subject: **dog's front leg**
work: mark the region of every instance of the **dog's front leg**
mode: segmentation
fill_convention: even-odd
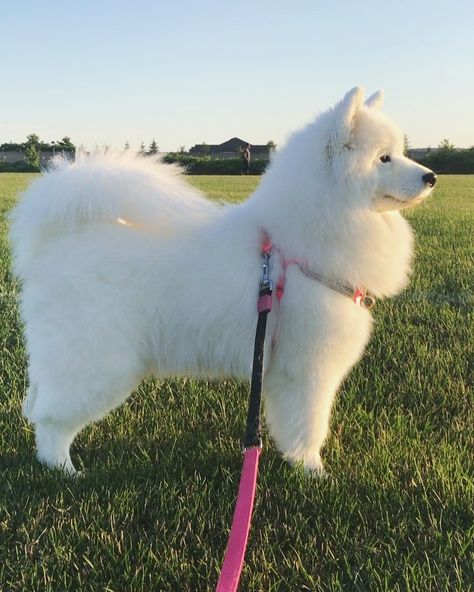
[[[334,381],[334,376],[330,377],[324,375],[324,370],[316,370],[311,374],[292,375],[283,369],[273,369],[266,377],[264,385],[266,417],[270,433],[284,457],[292,463],[303,463],[304,468],[319,475],[324,475],[324,469],[320,454],[321,449],[328,435],[331,409],[339,381]]]

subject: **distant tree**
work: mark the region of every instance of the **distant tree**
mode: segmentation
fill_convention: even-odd
[[[202,145],[202,154],[206,156],[209,156],[210,154],[210,147],[207,143],[203,141],[201,147]]]
[[[124,146],[124,150],[127,151],[130,149],[130,145],[128,141],[126,141]]]
[[[10,150],[15,151],[20,151],[24,150],[24,144],[20,143],[7,142],[0,145],[0,150],[2,151],[6,151]]]
[[[74,145],[69,137],[65,136],[58,142],[57,143],[58,147],[63,150],[74,151],[75,149],[75,145]]]
[[[177,153],[184,154],[186,150],[185,151],[185,146],[183,145],[179,147],[178,151],[179,152]]]
[[[158,153],[159,151],[159,149],[155,139],[153,139],[150,145],[148,152],[148,154],[153,155]]]
[[[146,154],[146,150],[144,142],[142,140],[138,154],[140,155],[144,155]]]
[[[406,157],[407,156],[411,147],[410,142],[410,140],[407,134],[404,134],[404,141],[403,139],[404,145],[403,153]]]
[[[275,151],[277,146],[275,142],[273,140],[269,140],[266,145],[268,149],[269,153],[271,153]]]
[[[455,151],[456,150],[455,145],[448,139],[446,138],[442,140],[438,146],[438,150],[444,153],[451,153]]]
[[[38,135],[34,133],[28,135],[27,138],[25,145],[28,144],[39,146],[40,142],[40,139]]]
[[[37,134],[30,134],[27,138],[27,140],[24,145],[24,150],[25,156],[27,163],[33,167],[39,167],[40,163],[40,151],[39,153],[40,140]]]

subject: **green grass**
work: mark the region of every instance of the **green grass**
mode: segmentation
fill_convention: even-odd
[[[320,481],[286,465],[267,440],[262,459],[255,514],[240,591],[361,591],[474,591],[473,518],[473,438],[472,357],[474,177],[442,177],[430,202],[407,214],[417,234],[417,254],[411,287],[404,295],[375,307],[376,331],[363,358],[342,387],[334,411],[332,432],[323,454],[331,479]],[[22,418],[20,409],[25,387],[25,354],[17,308],[18,286],[11,280],[4,214],[32,176],[0,174],[0,425],[0,591],[213,591],[231,520],[241,461],[239,449],[245,418],[247,385],[238,382],[152,381],[142,385],[126,404],[99,423],[84,430],[73,445],[73,460],[87,469],[84,479],[69,480],[40,466],[35,459],[33,431]],[[198,177],[190,181],[217,199],[241,199],[257,185],[257,177]]]
[[[256,187],[259,181],[260,177],[256,176],[204,176],[198,176],[190,177],[193,185],[208,195],[217,200],[235,203],[244,200]]]

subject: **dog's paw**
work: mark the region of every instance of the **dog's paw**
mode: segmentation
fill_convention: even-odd
[[[312,477],[320,479],[327,479],[329,476],[325,469],[323,463],[319,458],[319,462],[315,463],[316,462],[304,462],[303,466],[306,473]]]
[[[77,470],[69,458],[65,459],[60,462],[51,462],[38,455],[38,459],[41,464],[49,469],[50,469],[67,478],[75,478],[83,476],[83,472]]]
[[[306,455],[302,458],[297,458],[290,456],[286,455],[286,460],[293,466],[302,468],[306,474],[319,479],[324,479],[328,477],[328,475],[325,470],[324,466],[319,454],[316,455],[312,454],[310,455]]]

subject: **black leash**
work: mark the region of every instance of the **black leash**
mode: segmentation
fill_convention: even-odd
[[[271,255],[271,249],[266,249],[264,244],[262,248],[263,264],[263,278],[260,286],[258,302],[258,318],[255,339],[252,371],[245,438],[244,443],[244,449],[252,447],[262,447],[262,442],[260,428],[260,418],[262,387],[263,371],[264,346],[268,314],[271,310],[272,306],[272,282],[269,278],[269,262]]]

